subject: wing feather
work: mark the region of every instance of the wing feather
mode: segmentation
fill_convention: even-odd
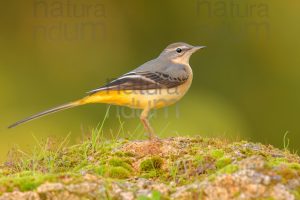
[[[159,72],[130,72],[126,74],[125,74],[117,79],[114,80],[100,88],[87,92],[91,95],[104,90],[137,90],[156,89],[169,88],[176,87],[184,83],[188,78],[187,76],[179,77],[173,77],[167,74]]]

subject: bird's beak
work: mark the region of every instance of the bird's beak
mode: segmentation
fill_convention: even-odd
[[[196,51],[207,47],[205,46],[196,46],[192,48],[193,52],[197,52]]]

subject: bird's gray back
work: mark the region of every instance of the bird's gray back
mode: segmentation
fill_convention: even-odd
[[[131,72],[139,73],[148,72],[156,73],[157,72],[168,75],[175,78],[186,78],[188,77],[188,73],[187,68],[189,67],[182,64],[176,63],[175,63],[169,60],[163,59],[162,60],[159,56],[158,58],[151,60],[145,63],[132,71]]]
[[[95,90],[90,91],[89,93],[92,94],[105,90],[139,90],[152,89],[171,88],[176,87],[184,83],[189,79],[188,67],[190,66],[186,66],[181,64],[174,63],[171,61],[165,60],[158,57],[158,58],[151,60],[147,62],[135,69],[123,75],[109,83]]]

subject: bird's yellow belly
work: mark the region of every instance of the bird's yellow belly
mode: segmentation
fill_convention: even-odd
[[[121,106],[125,106],[138,109],[146,109],[144,108],[154,109],[161,108],[173,104],[182,98],[188,89],[189,88],[183,85],[175,88],[163,89],[139,90],[125,90],[119,91],[115,90],[109,91],[101,91],[83,99],[84,103],[105,103],[117,105]]]

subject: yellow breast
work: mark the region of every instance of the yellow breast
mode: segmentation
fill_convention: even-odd
[[[136,90],[108,90],[100,91],[83,99],[82,100],[81,104],[94,103],[104,103],[122,106],[125,106],[133,108],[142,109],[148,108],[149,109],[155,109],[164,107],[175,103],[183,97],[191,86],[193,75],[192,71],[189,65],[187,65],[187,69],[190,75],[187,81],[181,85],[173,88],[163,89]]]
[[[146,109],[144,108],[155,109],[164,107],[175,103],[183,97],[188,90],[191,84],[191,80],[187,80],[187,82],[179,86],[174,88],[162,89],[138,90],[119,90],[101,91],[85,98],[82,101],[83,104],[90,103],[104,103],[116,105],[123,106],[140,109]]]

